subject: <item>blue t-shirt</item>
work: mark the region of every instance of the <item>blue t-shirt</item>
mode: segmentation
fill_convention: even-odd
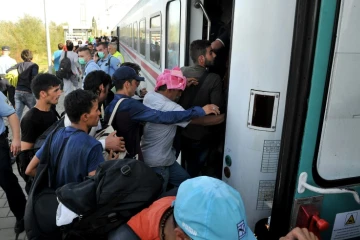
[[[59,161],[58,171],[56,179],[56,188],[60,187],[68,183],[75,182],[82,182],[86,176],[97,168],[100,163],[104,162],[101,143],[83,131],[74,132],[78,129],[71,127],[67,127],[59,130],[54,134],[50,150],[51,159],[50,160],[53,167],[55,165],[56,159],[59,154],[61,147],[68,138],[68,141],[64,147],[63,156]],[[40,159],[43,152],[44,145],[37,151],[36,156]]]
[[[15,113],[15,112],[14,108],[13,108],[4,94],[0,91],[0,134],[2,134],[5,130],[5,124],[3,120],[3,117],[7,117]]]
[[[62,51],[63,50],[58,50],[56,51],[55,51],[53,55],[54,63],[54,67],[55,71],[58,71],[60,63],[60,59]]]
[[[120,66],[120,60],[115,57],[114,57],[109,54],[108,55],[107,57],[103,59],[99,59],[97,63],[100,67],[100,69],[111,76],[112,76],[116,69],[118,69]],[[110,62],[109,60],[110,57]]]

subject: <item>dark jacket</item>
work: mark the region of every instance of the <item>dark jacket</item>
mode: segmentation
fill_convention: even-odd
[[[208,73],[208,74],[204,82],[201,86],[197,93],[197,96],[192,96],[190,92],[185,89],[180,99],[179,104],[184,107],[182,103],[186,102],[186,99],[191,98],[195,98],[193,102],[192,106],[198,106],[202,107],[208,104],[214,104],[221,108],[224,106],[224,99],[222,87],[222,82],[219,75],[214,73]],[[183,136],[196,140],[201,140],[210,134],[209,127],[194,125],[189,124],[182,132]],[[189,78],[195,78],[199,79],[207,69],[203,67],[198,65],[194,65],[196,66],[184,67],[181,68],[183,75]],[[192,86],[188,87],[191,88],[195,88],[199,86]]]
[[[8,72],[12,70],[17,69],[19,74],[18,79],[18,83],[16,87],[16,90],[32,93],[31,88],[31,82],[34,77],[38,74],[39,66],[36,64],[32,62],[21,62],[12,67],[5,72]]]

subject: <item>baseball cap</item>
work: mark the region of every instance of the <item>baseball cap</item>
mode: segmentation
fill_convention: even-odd
[[[10,51],[10,47],[8,46],[2,46],[2,51]]]
[[[217,179],[209,177],[203,176],[184,181],[180,186],[178,190],[176,199],[173,203],[174,209],[174,217],[179,227],[191,238],[195,240],[206,239],[217,240],[224,239],[255,240],[254,233],[248,228],[244,205],[239,192],[225,183]]]
[[[144,81],[144,78],[139,76],[134,69],[131,68],[126,66],[122,66],[115,70],[115,71],[112,77],[113,77],[113,81],[118,81],[134,79],[138,81]]]
[[[184,90],[186,86],[187,81],[186,77],[184,77],[180,69],[181,68],[176,67],[171,70],[167,69],[165,69],[163,73],[158,76],[157,79],[155,88],[155,92],[159,87],[165,85],[167,86],[167,89],[175,89]]]

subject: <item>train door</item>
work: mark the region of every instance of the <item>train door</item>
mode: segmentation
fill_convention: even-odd
[[[222,179],[240,192],[245,205],[249,227],[254,229],[257,220],[269,217],[271,213],[273,198],[276,182],[277,166],[279,157],[283,122],[293,38],[296,5],[296,1],[269,0],[265,1],[241,0],[243,1],[234,1],[233,14],[230,71],[230,80],[228,94],[228,102]]]
[[[297,226],[310,228],[324,239],[360,239],[360,200],[358,195],[360,182],[360,150],[359,146],[360,138],[360,67],[360,35],[357,29],[360,24],[360,1],[341,1],[331,0],[329,1],[312,1],[318,19],[316,29],[316,41],[313,47],[314,51],[309,79],[305,75],[302,79],[303,83],[296,92],[295,86],[289,87],[289,93],[293,93],[294,97],[288,99],[287,104],[294,103],[293,108],[298,111],[295,120],[293,110],[287,109],[288,117],[284,122],[284,131],[288,130],[283,135],[280,160],[270,230],[276,236],[283,234],[293,227]],[[297,129],[301,129],[300,134],[296,134]]]

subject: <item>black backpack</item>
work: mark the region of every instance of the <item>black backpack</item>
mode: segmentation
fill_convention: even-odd
[[[60,149],[59,154],[55,162],[55,165],[51,164],[50,159],[50,149],[53,137],[57,131],[53,131],[50,135],[48,141],[46,141],[37,171],[34,181],[29,194],[25,210],[24,220],[26,233],[28,240],[60,240],[62,237],[61,229],[56,226],[56,215],[58,204],[57,197],[55,193],[55,186],[58,167],[60,164],[67,141],[73,134],[80,132],[78,131],[73,132],[62,145]]]
[[[107,239],[107,234],[121,225],[125,223],[133,216],[148,206],[157,199],[161,192],[162,188],[162,182],[155,172],[149,167],[140,161],[132,159],[124,159],[107,161],[99,165],[94,176],[81,183],[71,183],[57,189],[56,193],[60,202],[66,207],[81,217],[74,219],[72,223],[61,227],[64,234],[64,239]]]
[[[61,79],[69,79],[73,73],[72,72],[71,65],[71,61],[67,56],[67,51],[65,51],[65,55],[63,59],[60,62],[59,69],[56,73],[56,76]]]

